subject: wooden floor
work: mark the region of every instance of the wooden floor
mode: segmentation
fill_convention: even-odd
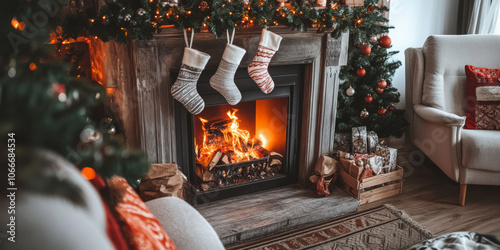
[[[458,206],[459,188],[459,184],[451,180],[438,168],[430,162],[417,166],[407,163],[408,153],[403,153],[397,158],[400,164],[405,165],[405,180],[403,184],[403,193],[397,196],[379,201],[363,205],[358,207],[358,211],[363,211],[367,209],[388,203],[393,205],[409,214],[412,218],[430,231],[437,235],[450,232],[463,231],[472,231],[485,234],[493,234],[500,237],[500,186],[490,186],[468,185],[465,206]]]

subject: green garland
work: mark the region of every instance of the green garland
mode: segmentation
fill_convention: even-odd
[[[114,40],[120,43],[126,43],[131,39],[147,40],[152,38],[155,33],[160,33],[164,28],[173,26],[182,30],[192,30],[198,32],[205,27],[218,38],[228,30],[247,28],[256,25],[266,28],[273,26],[282,25],[301,32],[305,32],[309,29],[316,28],[319,33],[331,31],[333,37],[338,37],[343,32],[356,28],[356,24],[353,20],[352,10],[349,6],[341,4],[342,0],[328,0],[325,8],[316,8],[307,3],[300,3],[300,0],[292,0],[291,4],[281,6],[281,2],[274,0],[251,0],[247,3],[243,1],[213,0],[181,0],[177,6],[170,5],[164,0],[107,0],[97,16],[86,13],[81,13],[68,17],[62,26],[65,34],[63,38],[74,38],[79,34],[97,36],[103,41]]]

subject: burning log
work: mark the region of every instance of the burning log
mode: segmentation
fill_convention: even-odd
[[[196,173],[199,178],[204,182],[213,181],[215,180],[214,175],[212,172],[208,171],[201,166],[197,166],[196,169]]]
[[[222,155],[221,151],[219,150],[218,150],[214,152],[208,157],[204,157],[200,159],[197,158],[197,163],[202,166],[203,166],[203,168],[211,170],[219,161]]]
[[[222,156],[222,154],[220,150],[217,150],[213,155],[211,162],[208,165],[208,169],[211,170],[214,168],[221,158]]]
[[[229,164],[231,163],[230,160],[229,156],[225,153],[224,152],[221,158],[221,162],[224,164]]]

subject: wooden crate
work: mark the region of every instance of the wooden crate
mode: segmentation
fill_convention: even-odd
[[[402,192],[402,187],[403,169],[398,165],[396,170],[388,173],[378,175],[360,180],[362,181],[357,180],[344,171],[339,169],[340,173],[337,180],[337,185],[344,190],[359,200],[360,200],[360,204],[364,204],[386,198],[394,196]],[[392,183],[387,185],[379,187],[366,191],[362,191],[360,190],[386,183]]]

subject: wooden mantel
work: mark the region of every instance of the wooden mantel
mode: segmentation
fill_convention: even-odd
[[[155,36],[151,41],[135,41],[128,45],[117,45],[113,43],[105,43],[104,54],[106,65],[113,65],[111,70],[106,69],[106,81],[117,88],[115,93],[129,146],[137,146],[146,151],[150,162],[157,163],[176,162],[176,135],[173,105],[174,101],[170,93],[172,82],[171,74],[180,69],[185,43],[181,32],[171,30]],[[330,34],[320,34],[313,31],[303,33],[292,31],[285,27],[275,27],[269,29],[283,37],[280,48],[271,60],[271,65],[290,65],[305,64],[305,72],[302,114],[302,121],[299,173],[299,184],[305,185],[319,155],[332,153],[333,149],[338,86],[339,82],[338,75],[341,66],[346,64],[347,58],[348,35],[345,34],[338,39],[331,38]],[[209,54],[211,58],[206,67],[216,69],[221,59],[226,43],[226,37],[216,38],[210,33],[196,33],[192,47]],[[233,44],[248,50],[239,67],[247,67],[256,53],[261,33],[261,29],[251,29],[243,31],[237,31]]]

